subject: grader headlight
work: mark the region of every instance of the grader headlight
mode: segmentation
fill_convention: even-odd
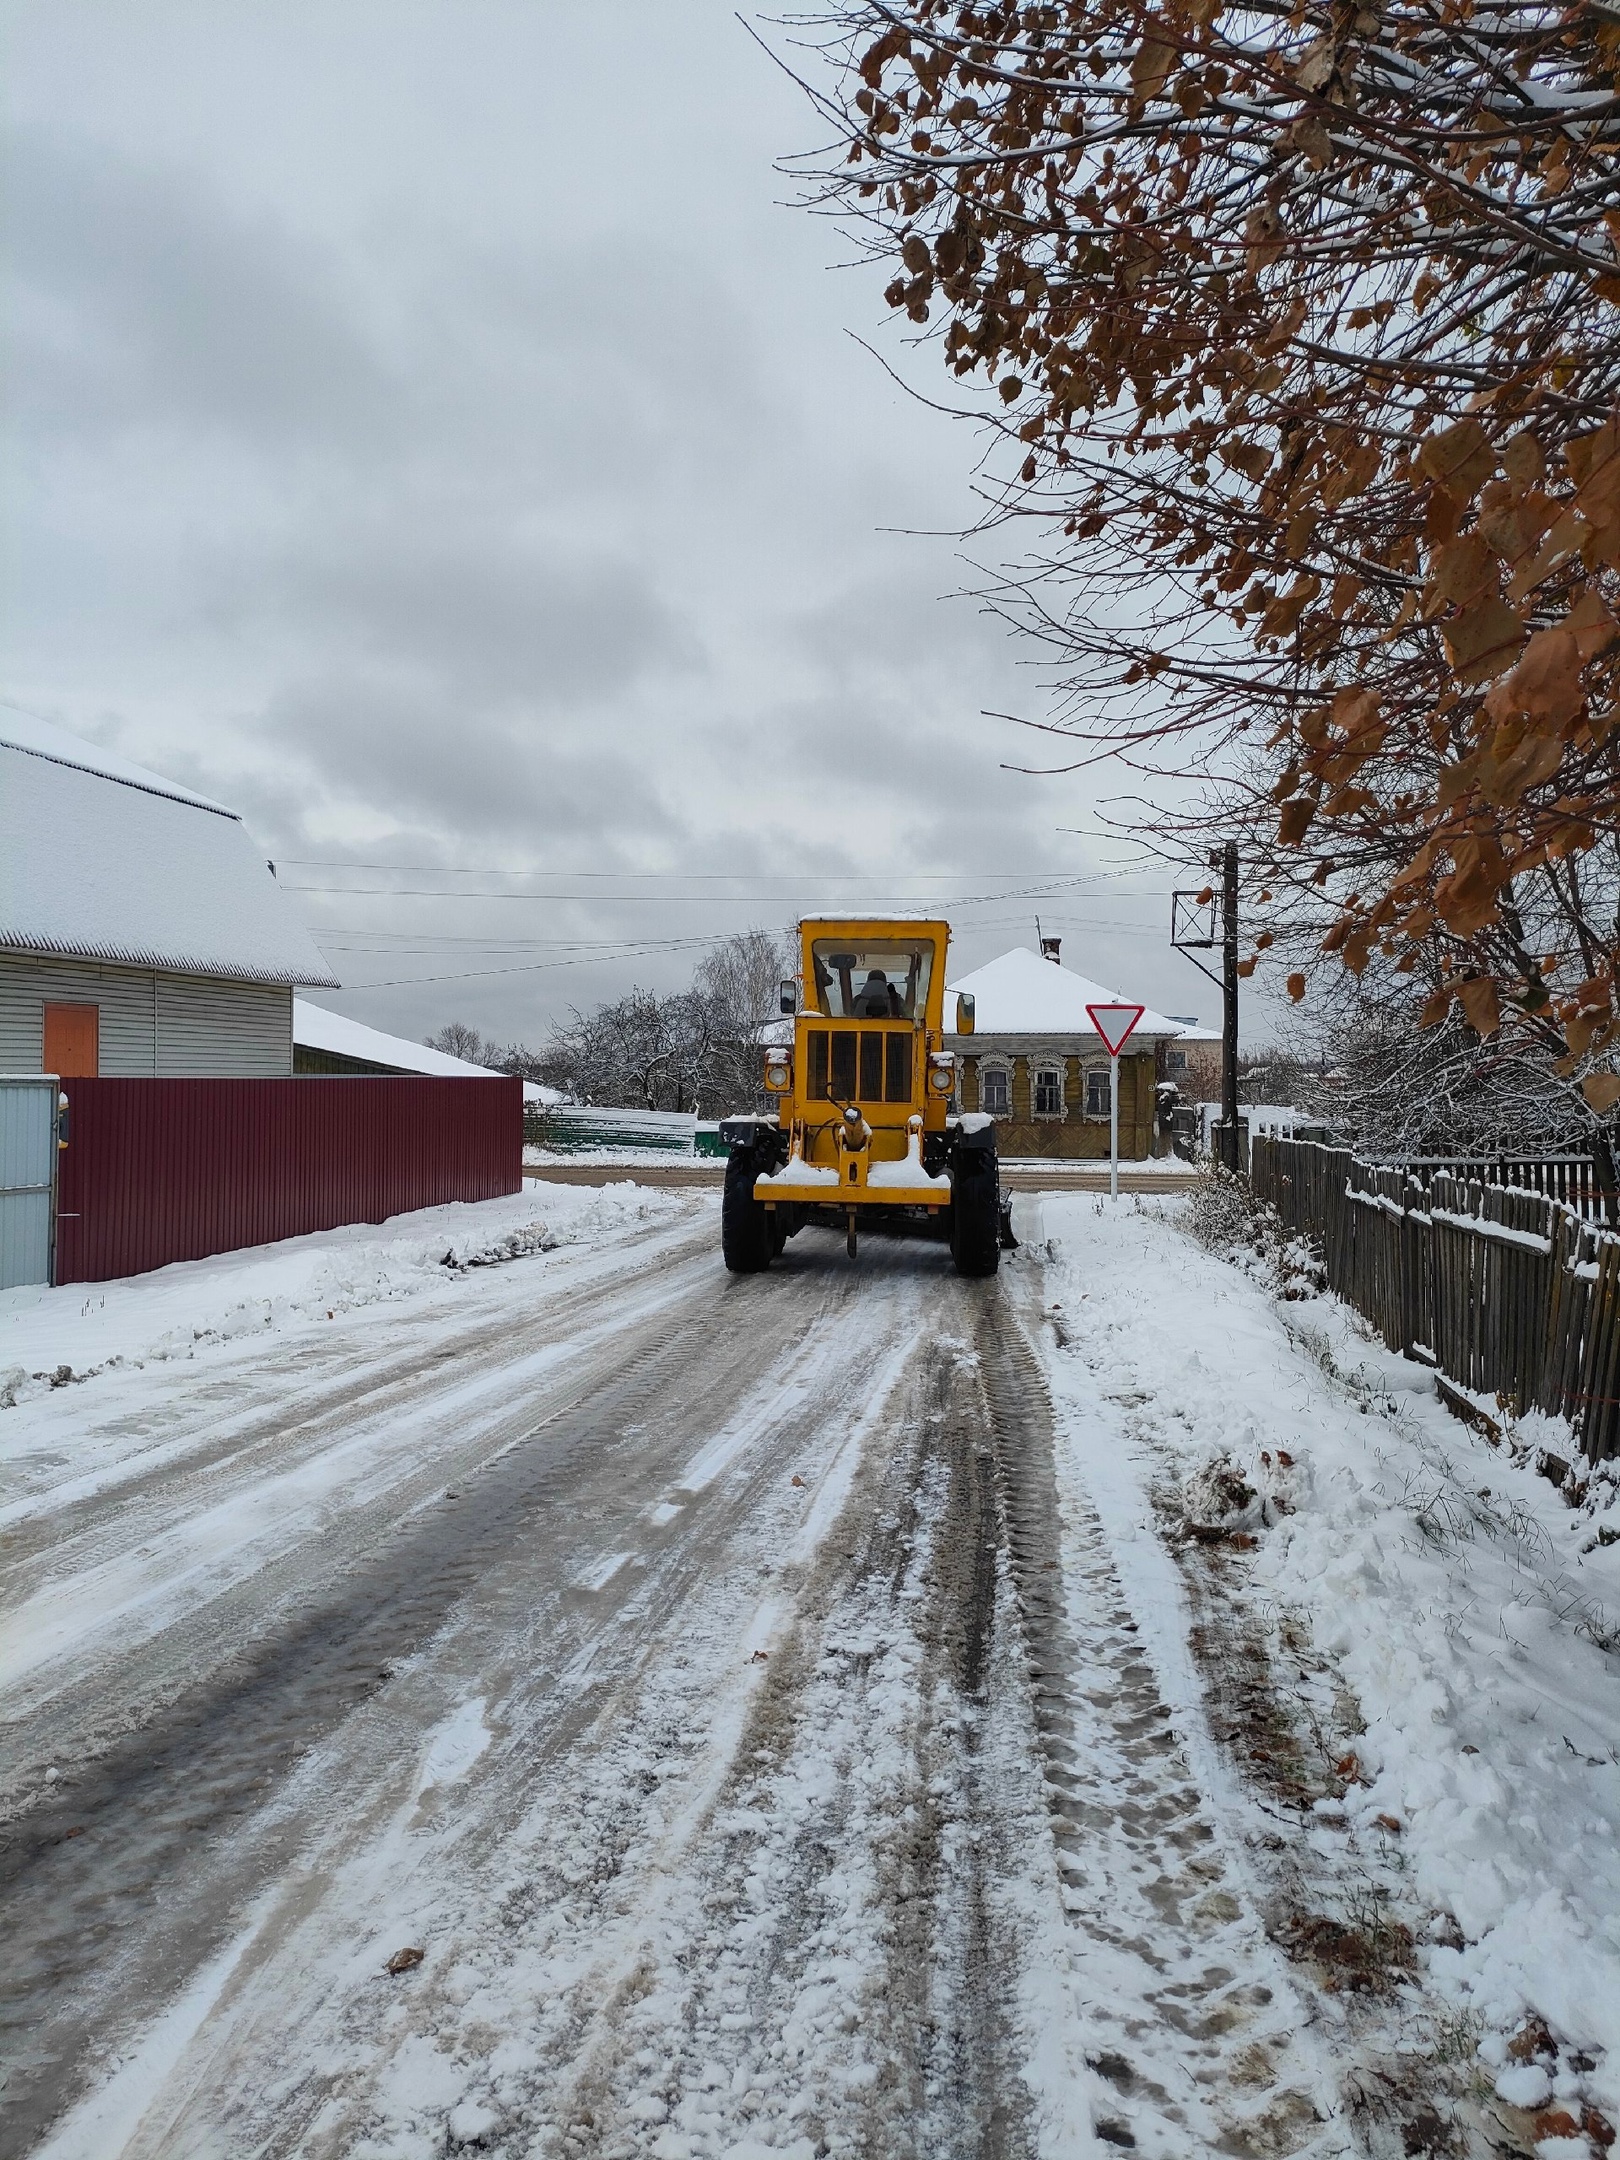
[[[935,1052],[929,1056],[928,1085],[931,1092],[939,1097],[952,1095],[956,1082],[956,1060],[954,1054],[949,1052]]]
[[[792,1090],[792,1055],[787,1049],[771,1049],[766,1054],[764,1075],[766,1090],[778,1094],[786,1094]]]

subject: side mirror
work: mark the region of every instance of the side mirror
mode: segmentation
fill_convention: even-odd
[[[796,982],[791,979],[783,979],[779,987],[779,1010],[784,1015],[796,1014],[797,1006]]]
[[[955,1033],[970,1037],[975,1031],[975,1020],[976,1008],[974,994],[966,992],[957,992],[957,1021]]]

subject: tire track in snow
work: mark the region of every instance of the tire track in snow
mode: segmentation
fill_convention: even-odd
[[[778,1644],[675,1909],[642,1948],[611,2030],[601,2030],[545,2113],[556,2151],[604,2160],[653,2159],[688,2139],[694,2152],[882,2153],[886,2160],[1007,2159],[1035,2150],[1008,2020],[1008,1963],[992,1916],[1006,1793],[979,1759],[995,1650],[999,1520],[979,1368],[964,1335],[980,1286],[950,1285],[928,1355],[916,1355],[866,1455],[848,1505]]]
[[[1100,2139],[1159,2160],[1345,2155],[1354,2150],[1315,2048],[1297,2037],[1308,2020],[1283,1961],[1268,1938],[1230,1834],[1200,1788],[1193,1763],[1211,1744],[1177,1730],[1097,1514],[1078,1491],[1059,1504],[1052,1403],[1038,1355],[1010,1302],[988,1310],[981,1337],[1007,1509],[1009,1548],[1023,1619],[1053,1835],[1058,1847],[1071,1956],[1092,2024],[1093,2113]],[[1033,1317],[1040,1309],[1038,1250],[1030,1248],[1031,1275],[1021,1275],[1019,1303]]]

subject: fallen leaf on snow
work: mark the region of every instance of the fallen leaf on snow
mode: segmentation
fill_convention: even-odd
[[[1562,2108],[1556,2108],[1536,2115],[1534,2123],[1534,2134],[1537,2140],[1549,2138],[1576,2138],[1580,2133],[1580,2126],[1572,2115]]]
[[[425,1953],[423,1948],[411,1946],[396,1951],[387,1962],[387,1970],[390,1974],[398,1975],[413,1969],[424,1961]]]
[[[1556,2056],[1557,2046],[1552,2034],[1544,2020],[1533,2015],[1524,2022],[1507,2043],[1507,2053],[1514,2062],[1527,2063],[1541,2056]]]

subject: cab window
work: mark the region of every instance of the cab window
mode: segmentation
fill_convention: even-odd
[[[836,940],[816,940],[811,947],[817,1009],[830,1018],[868,1020],[897,1019],[916,1021],[924,1015],[934,955],[933,942],[855,946]]]

